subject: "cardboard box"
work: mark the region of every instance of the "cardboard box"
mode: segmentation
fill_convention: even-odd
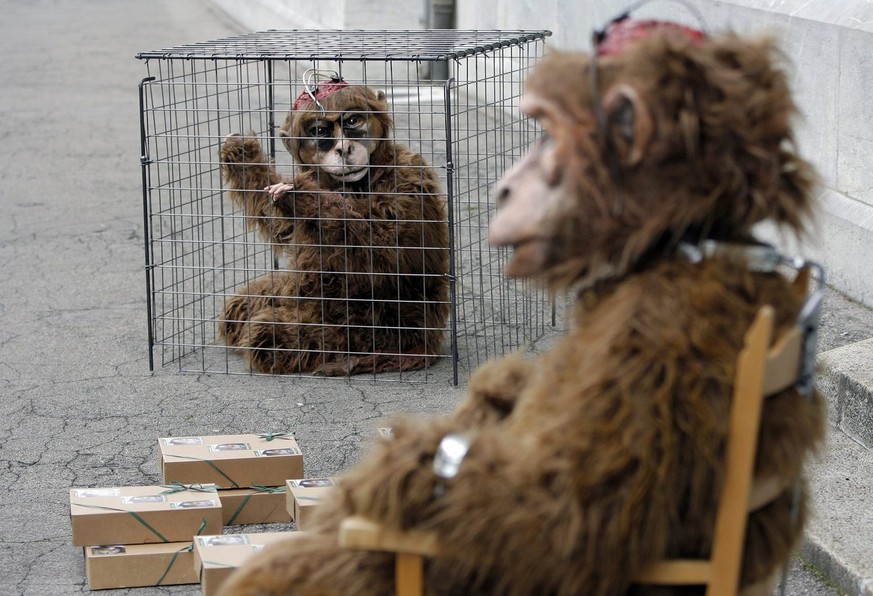
[[[269,433],[261,435],[250,434],[159,438],[161,465],[164,482],[199,483],[213,483],[224,489],[248,488],[255,486],[283,486],[286,479],[303,477],[303,455],[295,439],[287,433]]]
[[[70,504],[72,535],[72,544],[79,546],[108,545],[119,545],[190,541],[198,533],[214,533],[222,529],[222,507],[214,487],[202,487],[198,490],[161,486],[70,489]]]
[[[218,495],[223,507],[222,513],[224,525],[259,524],[266,523],[289,522],[291,518],[286,508],[286,494],[287,490],[285,486],[271,487],[219,490]]]
[[[315,479],[290,479],[286,481],[287,487],[287,509],[297,526],[297,530],[305,530],[310,522],[315,509],[332,489],[333,491],[335,485],[333,480],[329,478],[317,478]]]
[[[265,533],[229,534],[196,537],[194,541],[194,549],[193,568],[199,578],[204,596],[213,596],[236,568],[240,566],[266,546],[287,540],[292,540],[301,534],[297,532],[263,532]]]
[[[136,587],[196,584],[199,580],[194,565],[193,542],[172,543],[90,546],[84,547],[85,565],[89,588],[93,590]]]

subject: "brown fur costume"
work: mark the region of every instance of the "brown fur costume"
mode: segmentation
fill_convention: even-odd
[[[510,273],[545,276],[555,288],[580,283],[572,331],[535,363],[516,355],[488,364],[473,375],[468,394],[452,416],[428,421],[397,421],[392,439],[382,440],[362,462],[343,477],[334,499],[320,510],[319,527],[292,544],[270,548],[235,575],[223,594],[389,594],[394,586],[391,554],[343,550],[337,546],[337,525],[346,515],[361,514],[391,527],[437,532],[441,554],[427,561],[426,580],[428,594],[621,594],[646,592],[630,581],[646,563],[667,557],[697,557],[709,554],[716,505],[724,474],[725,437],[736,360],[747,329],[761,305],[773,305],[780,330],[794,323],[802,301],[782,274],[752,272],[742,259],[714,257],[695,264],[678,253],[676,244],[709,238],[732,243],[748,243],[752,224],[768,218],[798,232],[809,209],[811,169],[791,151],[789,120],[794,110],[783,74],[773,65],[777,54],[771,41],[725,36],[698,42],[668,32],[654,32],[619,55],[596,60],[600,96],[591,92],[588,55],[553,53],[531,74],[523,107],[545,126],[544,141],[506,175],[496,194],[501,208],[491,227],[491,242],[515,246]],[[806,398],[792,388],[767,401],[755,474],[778,477],[787,489],[778,499],[750,516],[742,575],[746,587],[768,577],[787,560],[804,522],[790,519],[791,485],[801,477],[804,458],[824,432],[820,397]],[[442,437],[450,433],[468,432],[473,442],[460,470],[437,499],[432,461]],[[606,120],[599,126],[590,106],[600,101]],[[609,150],[614,151],[618,174],[610,166]]]
[[[255,370],[272,373],[316,372],[332,376],[399,369],[406,370],[425,366],[439,350],[448,313],[448,234],[445,202],[436,173],[421,157],[389,139],[392,125],[384,95],[362,86],[347,86],[320,100],[325,112],[308,101],[289,114],[281,131],[285,146],[299,165],[298,173],[281,194],[271,197],[266,188],[283,182],[256,139],[230,135],[220,151],[231,200],[245,210],[249,223],[291,261],[290,271],[274,271],[248,284],[227,301],[219,330],[229,345],[239,348]],[[360,151],[367,173],[357,181],[328,173],[328,156],[352,153],[352,148]]]

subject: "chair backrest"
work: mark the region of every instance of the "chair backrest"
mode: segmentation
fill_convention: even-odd
[[[707,585],[707,596],[735,595],[738,591],[748,514],[773,500],[788,488],[774,478],[754,478],[754,467],[762,411],[765,399],[796,384],[803,363],[804,351],[804,333],[799,325],[793,327],[770,348],[774,331],[774,309],[765,305],[759,311],[745,337],[745,345],[738,358],[728,429],[725,478],[717,509],[713,545],[710,558],[703,560],[668,560],[652,563],[637,576],[636,583],[663,585]]]

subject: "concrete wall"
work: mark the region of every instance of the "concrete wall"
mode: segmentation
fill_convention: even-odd
[[[857,301],[873,307],[873,157],[873,113],[868,95],[873,87],[873,3],[869,0],[797,0],[699,0],[696,5],[712,31],[731,29],[743,33],[769,33],[779,39],[791,64],[791,81],[804,118],[798,124],[798,144],[803,154],[815,163],[821,175],[822,183],[818,231],[801,251],[826,263],[830,284]],[[424,0],[212,0],[249,29],[309,27],[341,28],[418,29],[424,21]],[[627,8],[629,0],[457,0],[457,27],[461,29],[549,29],[555,34],[548,42],[553,47],[584,50],[590,47],[590,32]],[[634,16],[653,16],[695,23],[692,15],[678,3],[657,0],[641,8]]]
[[[425,23],[425,9],[424,0],[209,0],[247,29],[254,31],[271,29],[422,29]]]
[[[822,179],[819,224],[814,236],[801,251],[826,263],[830,284],[860,302],[873,307],[873,133],[873,110],[870,106],[870,91],[873,87],[873,2],[861,0],[791,2],[784,0],[727,0],[694,2],[712,31],[729,30],[746,33],[767,33],[778,37],[791,64],[791,80],[803,117],[797,127],[799,150],[817,166]],[[457,27],[462,28],[545,28],[553,31],[553,47],[588,50],[592,30],[599,27],[630,5],[629,0],[601,0],[583,3],[570,0],[500,0],[459,2]],[[693,15],[676,2],[656,1],[641,8],[634,16],[653,16],[695,23]]]

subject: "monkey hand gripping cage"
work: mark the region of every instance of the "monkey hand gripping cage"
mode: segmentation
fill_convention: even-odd
[[[494,211],[489,189],[538,136],[536,126],[518,108],[525,75],[542,55],[548,31],[293,31],[263,32],[138,54],[148,71],[140,86],[141,152],[150,364],[197,372],[348,375],[367,373],[377,379],[423,381],[441,373],[454,379],[485,361],[538,338],[555,313],[545,293],[528,282],[504,278],[502,271],[507,252],[489,247],[486,231]],[[386,156],[372,152],[364,182],[338,182],[288,152],[313,140],[294,136],[285,116],[302,108],[321,111],[313,136],[330,136],[326,122],[365,147],[391,147]],[[385,100],[378,119],[388,129],[376,134],[369,127],[356,132],[363,115],[328,107],[324,83],[338,87],[365,86]],[[279,199],[264,192],[266,186],[282,182],[290,186]]]

